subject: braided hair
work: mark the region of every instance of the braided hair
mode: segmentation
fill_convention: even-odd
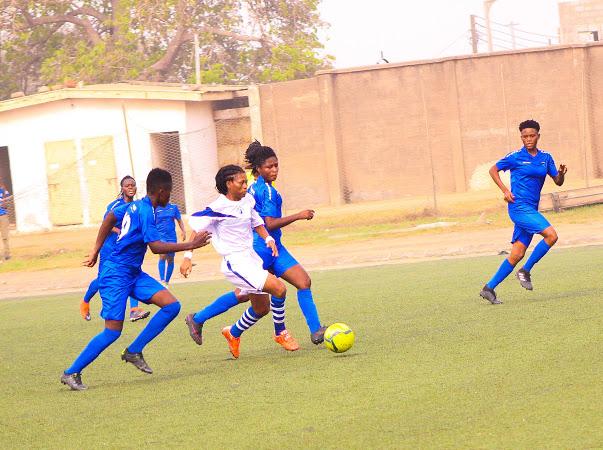
[[[124,198],[123,186],[125,181],[130,179],[134,181],[135,182],[134,178],[132,176],[128,175],[127,175],[123,177],[120,182],[120,191],[117,197],[118,198]]]
[[[532,119],[521,122],[519,125],[519,132],[523,131],[523,129],[530,128],[535,129],[539,134],[540,128],[540,124],[536,121]]]
[[[220,194],[226,195],[228,191],[227,185],[227,181],[232,181],[237,173],[245,173],[243,169],[239,166],[235,165],[227,165],[220,168],[215,177],[216,188]]]
[[[254,175],[258,173],[258,169],[268,158],[272,157],[276,157],[276,154],[272,148],[267,146],[262,146],[260,142],[255,139],[248,147],[245,153],[245,160],[247,163],[246,169],[251,169]]]

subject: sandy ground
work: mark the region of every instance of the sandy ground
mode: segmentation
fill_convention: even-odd
[[[504,250],[508,250],[511,231],[509,227],[502,228],[495,227],[474,231],[466,231],[454,230],[395,237],[385,235],[369,240],[365,239],[349,243],[339,243],[311,246],[292,246],[288,248],[308,271],[326,270],[352,267],[415,262],[424,260],[482,255],[495,255]],[[96,275],[96,268],[75,267],[68,269],[55,269],[40,271],[23,271],[0,274],[0,299],[22,298],[40,295],[51,295],[85,290],[90,282]],[[592,224],[560,224],[556,228],[560,237],[557,247],[567,247],[587,245],[603,245],[603,223],[598,221]],[[219,270],[220,260],[211,247],[196,251],[199,255],[195,257],[196,265],[190,277],[186,279],[179,274],[178,269],[181,257],[176,255],[176,268],[171,284],[199,281],[222,278]],[[157,270],[157,257],[149,252],[143,269],[155,277]]]

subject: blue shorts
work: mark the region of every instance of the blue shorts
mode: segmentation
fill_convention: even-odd
[[[276,257],[272,256],[272,250],[261,241],[254,241],[254,250],[259,255],[263,262],[263,269],[269,271],[279,278],[289,269],[299,263],[288,251],[281,243],[277,243],[277,247],[279,255]]]
[[[159,282],[144,272],[139,268],[134,269],[105,264],[99,277],[99,290],[102,301],[101,317],[106,320],[124,321],[128,297],[130,296],[148,304],[153,295],[166,288],[159,283]]]
[[[509,212],[509,216],[515,225],[511,243],[519,241],[528,248],[534,235],[535,234],[539,234],[547,228],[551,226],[547,219],[542,214],[536,210],[529,212]]]

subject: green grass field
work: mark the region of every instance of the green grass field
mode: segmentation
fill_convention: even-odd
[[[0,302],[2,388],[0,392],[0,448],[298,448],[603,448],[603,383],[602,379],[603,293],[600,271],[603,266],[603,247],[553,251],[533,270],[534,292],[523,291],[512,277],[497,289],[505,304],[491,307],[476,295],[483,283],[497,267],[502,257],[486,257],[313,273],[314,292],[324,322],[345,321],[356,331],[356,346],[341,356],[312,345],[292,291],[287,310],[289,328],[303,345],[300,352],[285,353],[271,341],[271,321],[267,318],[243,336],[241,359],[231,360],[219,328],[240,316],[240,308],[205,324],[205,343],[201,348],[192,343],[183,322],[185,312],[196,310],[227,288],[226,282],[180,285],[173,289],[184,305],[178,318],[144,353],[155,374],[148,376],[119,361],[119,353],[145,323],[126,324],[123,337],[83,373],[90,390],[72,393],[59,383],[59,374],[102,326],[98,318],[86,324],[77,312],[78,294]],[[97,312],[101,302],[95,298],[93,308]]]

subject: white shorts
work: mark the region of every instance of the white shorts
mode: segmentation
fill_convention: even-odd
[[[223,258],[221,269],[227,280],[231,282],[236,287],[240,289],[243,294],[254,293],[259,294],[263,293],[263,288],[269,273],[263,269],[263,261],[252,249],[248,252],[240,252],[229,255]]]

